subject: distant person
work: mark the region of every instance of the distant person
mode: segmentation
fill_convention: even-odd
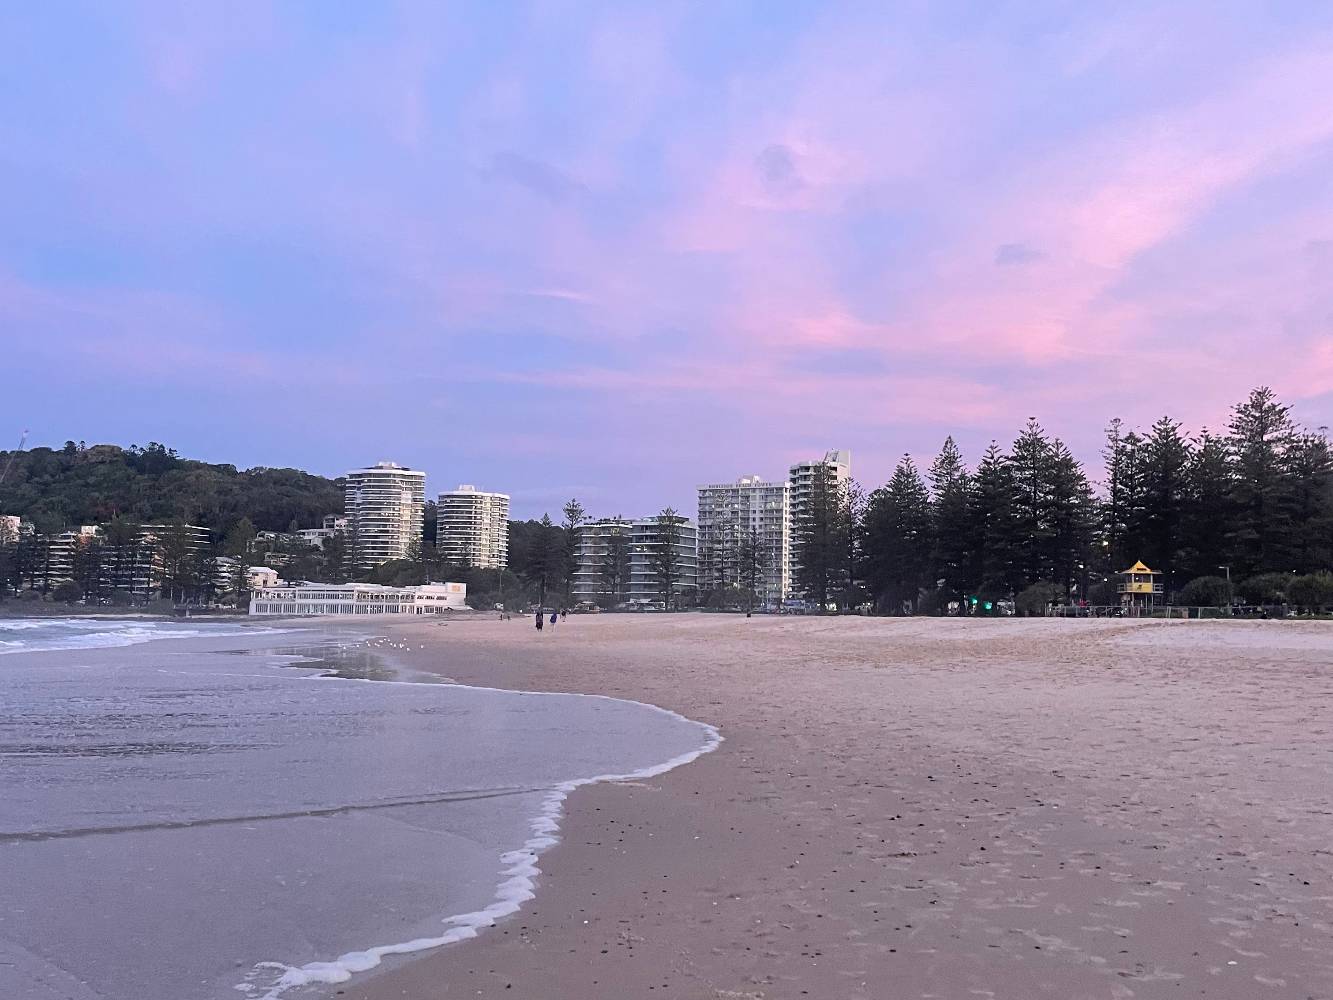
[[[568,609],[566,608],[561,610],[561,621],[567,621],[568,613]]]
[[[550,623],[553,627],[557,622],[559,617],[558,613],[553,611],[550,617]]]
[[[535,627],[539,632],[543,630],[544,616],[543,611],[539,609],[536,613],[535,620]]]

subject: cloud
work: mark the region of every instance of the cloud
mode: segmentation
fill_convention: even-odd
[[[554,204],[566,203],[586,193],[587,189],[584,185],[549,162],[509,150],[496,153],[491,160],[488,175],[513,182]]]
[[[1021,243],[1005,243],[996,248],[994,260],[995,264],[1001,266],[1012,266],[1028,264],[1043,259],[1045,255]]]
[[[804,186],[804,182],[799,175],[792,150],[788,146],[781,144],[771,144],[763,149],[756,158],[756,166],[760,176],[766,186],[775,192],[784,193],[796,190]]]

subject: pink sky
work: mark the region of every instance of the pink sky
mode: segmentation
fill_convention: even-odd
[[[434,490],[466,481],[515,493],[519,513],[536,513],[573,491],[599,514],[692,506],[694,485],[754,472],[780,477],[790,461],[838,446],[854,450],[858,478],[875,487],[904,451],[925,461],[952,432],[973,461],[991,437],[1007,442],[1031,414],[1092,463],[1107,419],[1145,425],[1164,413],[1215,429],[1252,386],[1268,383],[1312,426],[1333,414],[1333,59],[1333,13],[1319,5],[1182,4],[1070,10],[1064,5],[705,6],[403,4],[339,14],[314,3],[218,17],[132,8],[47,11],[14,7],[0,21],[16,52],[0,118],[0,313],[13,372],[0,416],[45,442],[160,440],[210,460],[305,467],[330,474],[386,456],[429,471]]]

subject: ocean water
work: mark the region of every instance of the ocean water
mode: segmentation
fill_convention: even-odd
[[[127,646],[164,638],[190,638],[214,635],[223,636],[236,633],[237,625],[207,621],[163,621],[145,618],[85,618],[0,619],[0,654],[8,653],[74,649],[90,649]]]
[[[556,841],[562,800],[578,784],[614,776],[646,776],[681,764],[717,745],[714,729],[650,706],[601,697],[511,692],[446,684],[328,678],[294,667],[293,637],[236,626],[137,622],[133,641],[118,624],[100,632],[75,624],[26,630],[43,652],[0,655],[0,996],[8,1000],[273,1000],[329,994],[334,985],[392,955],[461,941],[515,910],[534,893],[541,851]],[[357,661],[368,633],[300,631],[312,657]]]

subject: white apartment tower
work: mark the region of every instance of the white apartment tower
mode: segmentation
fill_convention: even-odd
[[[372,467],[347,472],[345,484],[345,508],[352,545],[350,559],[357,568],[371,568],[392,560],[408,558],[419,548],[423,536],[425,488],[425,473],[382,460]]]
[[[790,467],[789,476],[791,487],[791,526],[793,534],[791,557],[791,567],[794,589],[800,566],[800,542],[801,524],[815,486],[817,476],[822,472],[825,476],[825,486],[832,491],[840,491],[851,479],[851,450],[828,450],[822,460],[796,463]]]
[[[767,482],[757,475],[743,476],[734,483],[705,485],[698,488],[698,521],[699,585],[702,591],[740,585],[740,569],[738,555],[740,543],[753,533],[763,556],[763,577],[757,596],[762,604],[776,606],[786,599],[790,591],[790,540],[791,536],[790,485],[785,482]]]
[[[800,462],[791,466],[789,472],[789,480],[791,487],[791,508],[792,524],[796,526],[803,515],[811,494],[816,476],[821,469],[826,472],[828,485],[839,489],[851,479],[851,450],[829,450],[821,461]]]
[[[452,491],[439,493],[437,503],[436,545],[438,554],[452,565],[480,568],[502,568],[507,566],[510,498],[507,494],[479,491],[475,486],[464,484]]]

